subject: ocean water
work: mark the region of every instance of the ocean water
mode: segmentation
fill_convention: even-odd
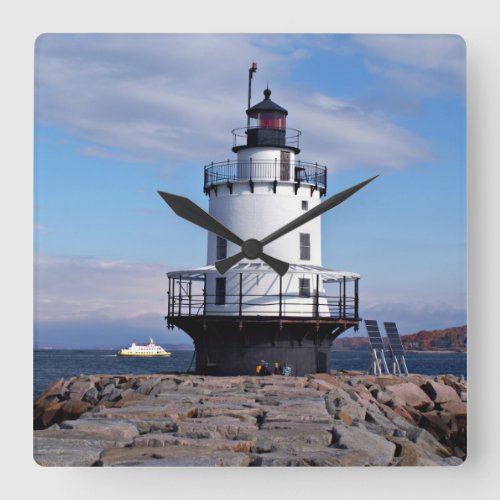
[[[84,374],[121,374],[132,373],[141,374],[167,372],[182,372],[193,371],[195,366],[194,353],[190,351],[172,351],[172,356],[168,358],[130,358],[116,356],[116,351],[108,350],[39,350],[34,352],[34,384],[33,389],[35,398],[41,393],[43,389],[56,380]],[[467,377],[466,353],[422,353],[410,352],[405,356],[409,372],[429,375],[448,374]],[[368,352],[332,352],[331,361],[331,368],[337,370],[367,370],[370,364],[370,356]]]

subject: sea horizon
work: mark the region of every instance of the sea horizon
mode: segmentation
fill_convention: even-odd
[[[116,374],[191,373],[195,373],[195,350],[172,350],[172,357],[128,357],[116,356],[116,349],[34,349],[33,395],[35,399],[48,385],[61,378],[65,379],[83,374],[92,375],[107,373]],[[450,374],[467,378],[467,353],[463,352],[406,352],[406,361],[410,374],[437,375]],[[331,355],[330,370],[345,371],[369,371],[371,360],[369,350],[363,351],[332,351]],[[276,360],[266,360],[272,363]]]

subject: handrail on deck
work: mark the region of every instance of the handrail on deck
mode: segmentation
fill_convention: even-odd
[[[276,159],[273,161],[231,161],[212,163],[204,167],[204,188],[207,189],[215,185],[238,182],[239,181],[270,181],[291,182],[310,185],[322,190],[326,191],[327,177],[327,167],[319,164],[300,161],[294,161],[283,162]]]

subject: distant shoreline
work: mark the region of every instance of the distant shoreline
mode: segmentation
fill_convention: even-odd
[[[36,347],[32,350],[35,352],[46,351],[95,351],[93,350],[102,351],[118,351],[120,348],[108,347]],[[405,353],[417,353],[440,354],[451,354],[455,353],[460,354],[467,354],[467,350],[406,350]],[[332,349],[332,352],[347,352],[352,353],[356,352],[365,353],[369,349]],[[194,349],[190,349],[182,347],[166,346],[170,352],[171,351],[194,352]]]

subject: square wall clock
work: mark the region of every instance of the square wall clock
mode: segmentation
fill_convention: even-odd
[[[35,41],[35,177],[34,460],[42,466],[449,466],[462,465],[467,454],[466,177],[466,64],[464,39],[456,35],[270,34],[44,34]]]

